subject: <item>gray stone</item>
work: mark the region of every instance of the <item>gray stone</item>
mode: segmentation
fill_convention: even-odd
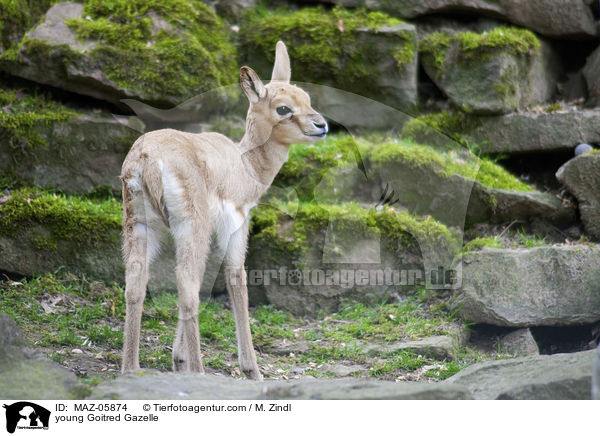
[[[491,115],[508,113],[528,106],[546,102],[554,95],[560,70],[556,54],[548,43],[540,40],[540,49],[531,49],[529,53],[523,54],[514,53],[511,47],[498,47],[494,49],[493,55],[477,54],[467,60],[459,43],[455,38],[448,47],[435,49],[443,51],[443,63],[438,63],[438,57],[426,50],[422,51],[422,62],[426,72],[433,82],[437,85],[453,104],[467,112],[474,114]]]
[[[365,372],[364,367],[357,365],[351,365],[351,366],[340,364],[326,364],[321,368],[321,372],[333,374],[338,377],[348,377],[357,374]]]
[[[600,106],[600,48],[598,48],[589,56],[584,67],[583,72],[587,86],[589,98],[589,103],[596,106]]]
[[[0,58],[0,69],[10,74],[42,84],[64,89],[71,92],[107,101],[122,107],[121,99],[126,98],[138,99],[162,107],[175,105],[201,92],[217,88],[235,79],[235,49],[230,44],[217,16],[200,3],[194,6],[208,33],[222,44],[222,51],[216,55],[198,35],[192,35],[185,24],[176,29],[169,20],[170,16],[151,11],[146,17],[152,21],[150,36],[140,36],[139,43],[145,45],[149,50],[130,49],[117,43],[108,43],[99,39],[81,38],[72,27],[67,25],[68,21],[84,18],[84,6],[79,2],[62,2],[54,5],[47,11],[42,22],[25,34],[18,48]],[[187,56],[180,58],[166,50],[152,50],[157,40],[166,34],[180,39],[180,50],[185,51]],[[224,105],[231,100],[223,93],[219,96],[218,105]],[[161,84],[147,77],[161,77]],[[133,32],[128,38],[142,34]],[[187,82],[189,86],[185,88],[180,85]],[[85,17],[92,21],[97,19]]]
[[[600,344],[596,351],[596,355],[594,359],[594,366],[592,378],[592,399],[596,400],[600,400]]]
[[[422,15],[449,13],[468,13],[500,18],[533,30],[540,34],[553,37],[574,38],[594,37],[597,33],[594,17],[589,6],[580,0],[432,0],[402,0],[396,1],[374,0],[320,0],[321,2],[339,4],[349,7],[366,7],[370,9],[384,11],[392,15],[411,19]]]
[[[28,134],[38,136],[46,144],[31,146],[15,147],[11,138],[5,134],[0,141],[0,171],[13,174],[30,185],[56,190],[69,194],[86,194],[99,189],[120,195],[121,185],[119,178],[122,163],[131,146],[140,133],[133,129],[128,118],[118,119],[108,114],[100,112],[80,112],[68,120],[51,123],[38,123],[31,128]]]
[[[579,400],[590,399],[592,371],[592,362],[595,350],[566,354],[544,355],[477,363],[459,372],[444,382],[453,386],[463,386],[469,389],[475,399],[512,399],[535,400]]]
[[[451,336],[432,336],[423,339],[405,342],[396,342],[381,344],[375,344],[365,347],[364,352],[370,355],[389,355],[407,351],[424,356],[441,360],[454,360],[456,357],[456,350],[459,346]]]
[[[564,112],[545,113],[521,112],[501,116],[489,117],[479,117],[473,120],[477,127],[467,132],[467,136],[476,143],[480,144],[485,152],[498,153],[525,153],[545,151],[567,151],[581,143],[600,143],[600,131],[597,127],[600,123],[600,110],[573,110]]]
[[[571,159],[567,162],[557,171],[556,176],[559,181],[577,198],[579,210],[586,233],[596,240],[600,240],[600,154],[596,153],[587,153]]]
[[[259,382],[207,375],[157,373],[153,374],[129,375],[103,383],[96,387],[90,399],[172,399],[176,400],[191,399],[217,400],[230,399],[276,400],[321,399],[325,400],[340,399],[355,399],[359,400],[378,399],[396,400],[405,399],[413,400],[418,399],[471,399],[470,394],[462,386],[451,386],[439,383],[400,383],[370,380],[323,380],[305,379],[293,381],[271,381]]]
[[[530,249],[494,249],[486,248],[481,251],[464,254],[462,260],[462,289],[455,294],[451,303],[452,309],[458,311],[463,318],[471,322],[513,327],[577,325],[600,321],[600,247],[584,245],[556,245],[537,247]]]
[[[7,314],[0,314],[0,399],[21,399],[25,398],[33,400],[46,399],[82,399],[89,393],[86,387],[80,384],[75,375],[66,369],[38,354],[22,348],[23,341],[21,335],[20,330],[14,321]]]
[[[530,329],[519,329],[504,336],[499,340],[498,347],[501,353],[508,353],[516,357],[534,355],[539,355],[539,348],[532,334]]]
[[[590,7],[580,0],[499,0],[508,20],[514,23],[532,30],[540,34],[551,37],[570,38],[589,38],[597,35],[596,23]]]

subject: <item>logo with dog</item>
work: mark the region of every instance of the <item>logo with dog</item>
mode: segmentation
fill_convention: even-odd
[[[51,412],[45,408],[34,403],[22,401],[23,402],[17,402],[10,405],[2,405],[6,410],[6,429],[10,434],[14,433],[16,429],[37,430],[41,429],[48,430]]]

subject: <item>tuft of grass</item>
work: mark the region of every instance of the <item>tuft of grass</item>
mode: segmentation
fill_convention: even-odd
[[[480,251],[483,247],[498,248],[502,248],[502,244],[499,237],[495,236],[496,237],[479,237],[472,240],[466,244],[463,248],[463,253],[474,251]]]

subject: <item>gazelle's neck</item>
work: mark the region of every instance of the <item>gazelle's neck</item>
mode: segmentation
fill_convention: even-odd
[[[240,143],[240,147],[242,152],[242,160],[250,176],[264,186],[262,192],[266,191],[283,165],[286,161],[288,157],[289,149],[288,145],[278,143],[270,139],[262,144],[257,144],[251,140],[249,135],[245,134]]]

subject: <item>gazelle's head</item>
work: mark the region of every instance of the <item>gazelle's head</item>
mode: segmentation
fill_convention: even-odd
[[[290,61],[285,44],[280,40],[276,46],[276,56],[270,84],[265,86],[260,79],[255,71],[245,65],[240,71],[240,84],[250,103],[247,119],[247,132],[255,146],[263,144],[269,140],[282,144],[288,145],[301,142],[315,142],[325,137],[328,131],[328,127],[324,118],[312,108],[309,95],[301,89],[289,83],[291,75]]]

